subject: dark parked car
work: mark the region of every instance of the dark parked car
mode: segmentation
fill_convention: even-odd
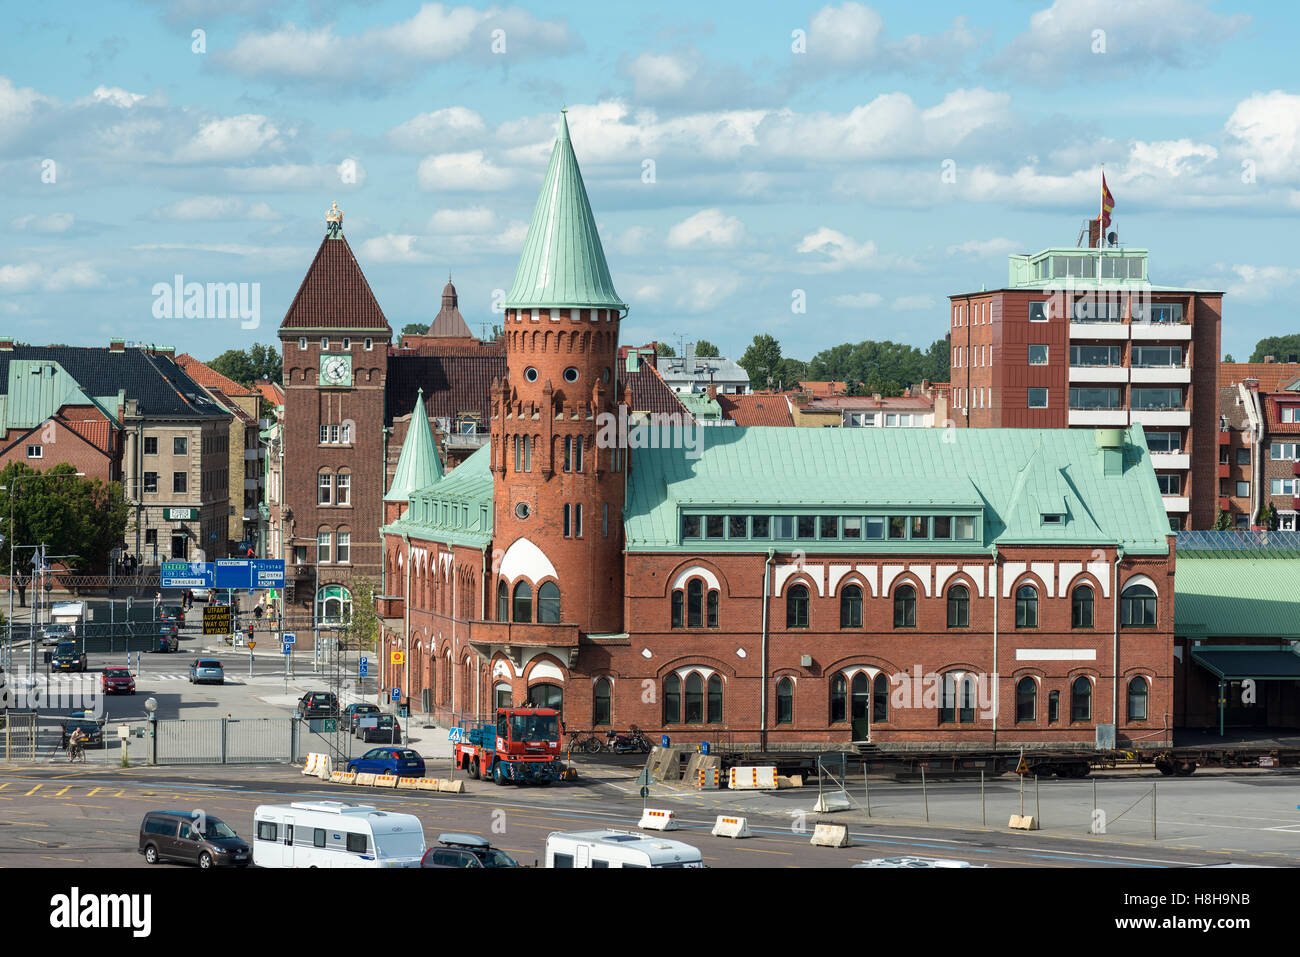
[[[308,692],[301,697],[297,706],[297,711],[300,717],[311,719],[316,718],[330,718],[338,716],[339,708],[336,696],[329,692]]]
[[[355,733],[358,721],[364,716],[377,714],[381,711],[378,706],[372,703],[353,703],[344,707],[341,714],[341,718],[345,723],[346,730],[350,733]]]
[[[56,648],[51,657],[51,669],[55,671],[70,671],[85,672],[87,668],[87,656],[84,651],[79,651],[76,642],[62,642]]]
[[[508,868],[520,867],[518,863],[506,853],[494,847],[486,840],[476,835],[452,833],[439,834],[437,846],[431,847],[425,852],[420,864],[422,868],[463,867]]]
[[[160,614],[161,621],[173,622],[179,627],[183,627],[185,618],[183,606],[178,605],[167,605],[162,607]]]
[[[355,736],[366,743],[377,742],[392,744],[402,743],[402,730],[400,724],[394,716],[389,714],[363,715],[357,723]]]
[[[160,632],[158,636],[158,644],[156,650],[164,653],[179,651],[179,641],[176,629],[174,625],[167,625],[160,626]]]
[[[347,765],[347,773],[378,773],[414,777],[423,777],[425,773],[425,764],[421,756],[413,749],[384,747],[372,749],[359,757],[350,760]]]
[[[103,746],[103,734],[102,727],[99,722],[88,719],[71,719],[64,722],[62,729],[60,744],[60,749],[66,749],[71,735],[74,729],[79,727],[85,736],[83,744],[87,747],[98,746]]]
[[[132,695],[136,693],[135,681],[133,676],[127,668],[118,666],[104,668],[101,674],[101,690],[104,694],[127,693]]]
[[[150,865],[167,860],[197,864],[202,869],[218,866],[248,866],[251,861],[251,848],[228,825],[216,818],[199,812],[171,811],[150,811],[141,821],[138,850]]]

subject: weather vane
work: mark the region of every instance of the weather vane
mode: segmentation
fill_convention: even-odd
[[[337,238],[341,230],[343,218],[343,213],[338,207],[335,200],[325,216],[329,238]]]

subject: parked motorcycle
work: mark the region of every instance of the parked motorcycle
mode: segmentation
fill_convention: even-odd
[[[621,733],[611,730],[606,733],[605,750],[615,753],[650,753],[652,745],[648,738],[634,724],[628,733]]]

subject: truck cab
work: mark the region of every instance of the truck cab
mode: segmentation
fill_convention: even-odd
[[[565,768],[560,760],[562,733],[559,711],[547,708],[498,708],[495,721],[461,728],[459,740],[455,748],[457,764],[475,778],[490,777],[497,783],[526,782],[546,784],[559,779]]]

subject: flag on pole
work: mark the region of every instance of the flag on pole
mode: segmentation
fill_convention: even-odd
[[[1101,199],[1101,214],[1099,218],[1101,222],[1101,229],[1104,231],[1111,223],[1111,216],[1114,206],[1113,196],[1107,187],[1103,171],[1102,176]]]

